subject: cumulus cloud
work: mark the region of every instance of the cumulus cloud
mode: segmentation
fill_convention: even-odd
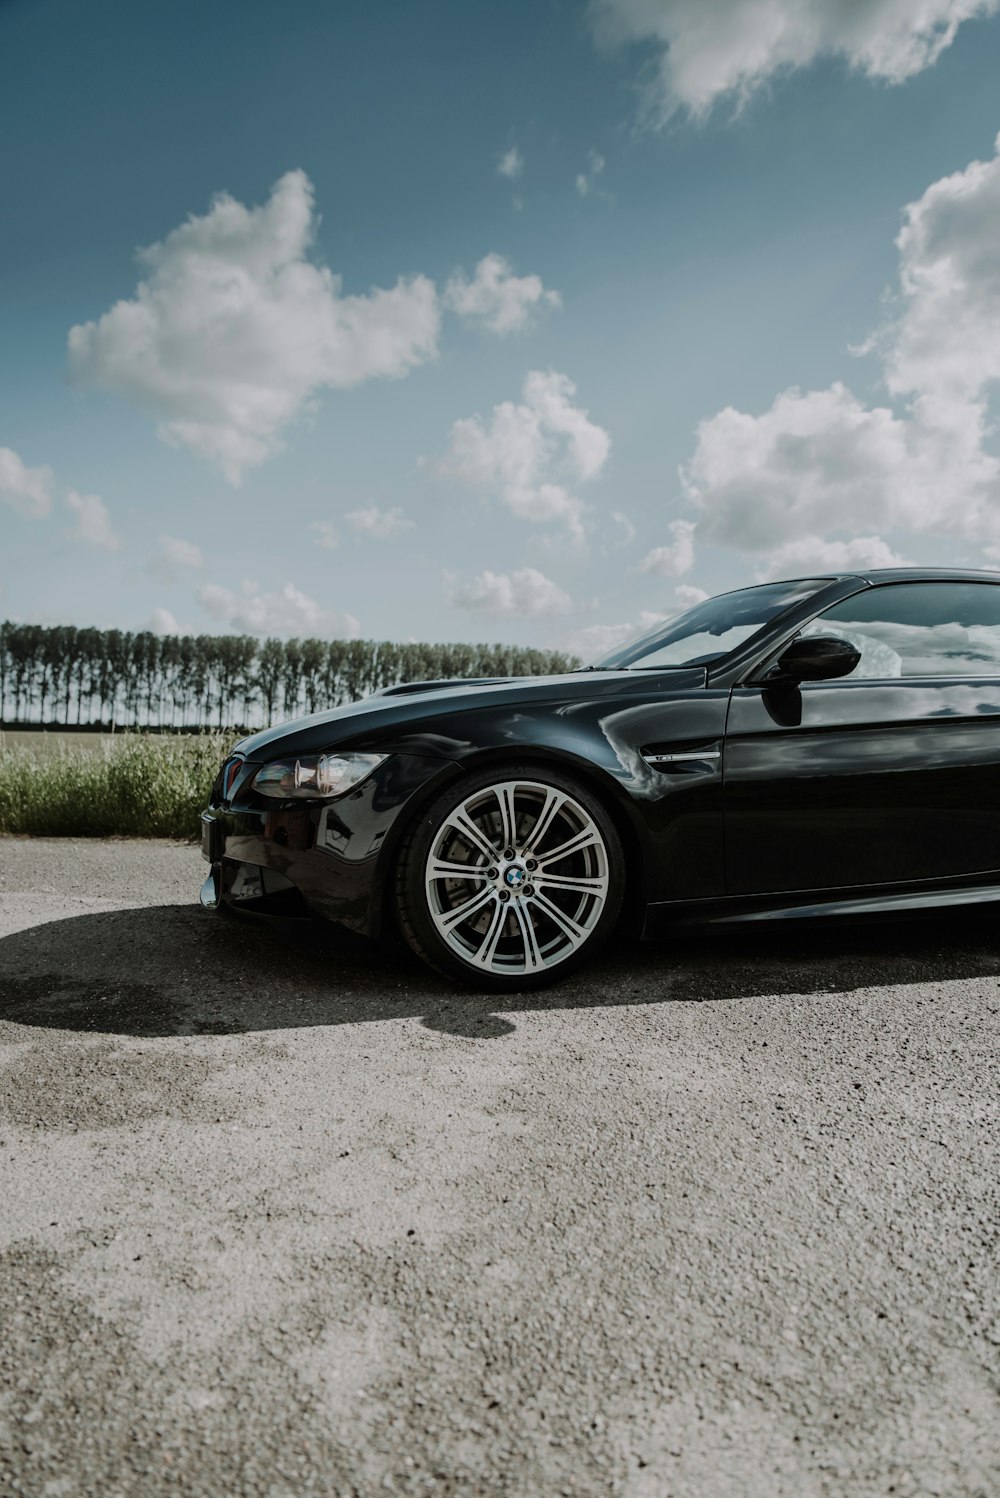
[[[356,509],[346,513],[345,518],[356,534],[364,535],[381,540],[393,539],[415,527],[415,523],[405,517],[401,508],[396,506],[383,512],[375,505],[369,507]]]
[[[156,635],[175,635],[179,633],[178,623],[173,613],[165,608],[159,607],[153,609],[148,627]]]
[[[525,379],[521,403],[505,402],[495,406],[488,421],[478,414],[454,422],[448,450],[438,471],[495,494],[519,517],[538,523],[555,522],[563,524],[575,540],[584,538],[584,505],[568,486],[591,481],[601,473],[610,451],[610,436],[573,402],[577,388],[567,376],[553,371],[532,371]]]
[[[303,636],[329,638],[357,638],[361,627],[354,616],[329,610],[288,581],[278,590],[270,592],[262,591],[257,583],[247,579],[239,592],[211,582],[198,588],[196,595],[200,604],[212,617],[227,627],[258,635]]]
[[[839,382],[824,390],[783,392],[760,417],[727,408],[699,425],[694,454],[681,476],[688,498],[700,514],[698,536],[754,554],[773,553],[763,572],[827,562],[823,570],[897,562],[890,533],[953,535],[984,544],[1000,542],[1000,462],[990,448],[989,394],[1000,375],[1000,271],[994,249],[1000,235],[1000,154],[935,182],[906,212],[898,241],[901,283],[888,320],[864,348],[882,359],[887,390],[896,405],[868,405]]]
[[[595,624],[568,631],[562,635],[559,643],[561,649],[577,655],[585,662],[599,659],[617,649],[632,637],[652,628],[656,624],[670,616],[666,614],[645,610],[640,612],[637,621],[609,624]]]
[[[727,407],[698,426],[695,452],[682,477],[687,495],[702,512],[700,537],[751,552],[773,548],[789,536],[825,531],[831,520],[848,531],[869,522],[881,523],[894,508],[898,475],[911,465],[911,433],[907,423],[886,407],[869,408],[838,382],[827,390],[806,392],[793,389],[781,394],[760,418]]]
[[[70,538],[96,549],[111,553],[120,549],[122,544],[120,537],[114,531],[107,508],[98,495],[82,495],[71,489],[66,494],[66,504],[76,517],[76,524],[66,533]]]
[[[760,581],[785,577],[819,575],[842,572],[849,574],[855,571],[908,565],[907,559],[901,556],[879,536],[862,536],[847,540],[828,541],[818,536],[807,536],[787,543],[769,555],[767,563],[756,573]]]
[[[316,222],[312,184],[302,170],[283,175],[265,205],[248,208],[224,192],[216,197],[206,215],[194,216],[138,256],[145,272],[132,299],[119,301],[97,321],[75,326],[69,333],[70,364],[76,380],[120,392],[153,411],[163,440],[184,445],[218,465],[232,484],[278,449],[284,429],[322,387],[348,387],[375,377],[399,377],[436,355],[440,317],[437,291],[427,276],[415,275],[364,295],[343,296],[340,278],[309,258]]]
[[[605,166],[605,158],[599,153],[593,150],[589,153],[588,164],[588,170],[577,174],[576,181],[576,189],[579,196],[587,198],[595,189],[597,180],[603,173]]]
[[[690,584],[679,584],[675,589],[675,599],[679,608],[684,611],[704,601],[710,596],[705,590]]]
[[[9,448],[0,446],[0,502],[5,502],[25,516],[39,518],[46,516],[51,510],[53,474],[51,469],[45,465],[33,468],[27,467],[17,453]]]
[[[486,612],[497,616],[534,617],[567,613],[573,609],[572,598],[538,570],[527,566],[505,575],[485,570],[470,582],[452,591],[448,600],[455,606],[466,610]]]
[[[510,180],[514,180],[521,175],[524,165],[524,158],[516,146],[512,146],[500,156],[497,166],[498,174]]]
[[[562,301],[558,292],[545,289],[541,278],[533,274],[518,278],[504,257],[492,252],[479,262],[470,281],[462,272],[453,273],[446,286],[444,296],[445,305],[471,324],[478,324],[499,335],[521,331],[530,325],[536,312],[543,307],[559,307]]]
[[[729,99],[740,107],[777,75],[807,66],[822,57],[834,57],[870,77],[897,85],[933,64],[951,42],[963,21],[995,13],[1000,0],[820,0],[658,0],[591,0],[590,13],[598,39],[609,45],[638,41],[651,45],[657,55],[657,72],[648,97],[649,107],[662,123],[680,108],[699,118],[707,115],[718,100]]]
[[[696,529],[695,521],[675,520],[668,528],[673,540],[668,544],[653,549],[640,561],[638,570],[665,576],[681,576],[690,571],[694,561],[694,536]]]
[[[317,539],[316,544],[325,549],[331,550],[336,549],[339,544],[339,537],[333,523],[329,521],[317,521],[310,524],[309,529],[315,532]]]
[[[151,560],[148,570],[166,581],[174,581],[186,570],[201,570],[204,565],[203,553],[197,545],[184,539],[161,534],[159,538],[159,551]]]
[[[893,395],[916,396],[923,404],[922,413],[928,420],[960,425],[964,407],[1000,376],[1000,265],[996,252],[1000,216],[1000,136],[991,159],[979,161],[932,184],[920,199],[906,207],[903,226],[896,242],[899,250],[902,314],[872,344],[884,353],[888,388]],[[957,417],[947,409],[957,405]]]
[[[560,639],[560,648],[579,657],[586,663],[610,653],[636,632],[636,626],[631,623],[615,624],[595,624],[566,632]]]
[[[625,513],[620,511],[612,511],[611,518],[622,530],[622,536],[618,543],[620,545],[626,545],[635,539],[637,532],[635,525]]]

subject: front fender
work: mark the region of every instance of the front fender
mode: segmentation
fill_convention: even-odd
[[[644,900],[653,901],[715,897],[725,893],[722,812],[722,755],[729,691],[643,695],[637,686],[634,695],[580,699],[572,702],[504,705],[436,717],[426,728],[409,726],[398,734],[364,741],[355,746],[442,759],[464,772],[505,763],[548,763],[575,777],[599,796],[615,819],[631,860],[638,860]],[[719,757],[687,762],[673,769],[656,769],[640,751],[695,744],[705,747]]]

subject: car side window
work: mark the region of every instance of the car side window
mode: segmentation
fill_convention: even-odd
[[[875,678],[1000,675],[1000,580],[998,583],[921,582],[876,586],[834,605],[802,630],[803,635],[835,635],[851,642],[861,653],[861,661],[848,679]]]

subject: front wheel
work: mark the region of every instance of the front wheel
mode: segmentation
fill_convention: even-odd
[[[406,839],[398,865],[397,896],[401,927],[412,950],[446,977],[479,990],[511,991],[541,986],[564,975],[598,949],[612,929],[620,910],[624,888],[623,850],[612,820],[596,797],[570,778],[549,769],[504,767],[471,775],[446,790],[418,820]]]

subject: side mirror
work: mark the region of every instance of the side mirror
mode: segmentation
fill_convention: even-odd
[[[861,653],[851,644],[840,637],[808,636],[794,640],[780,656],[769,674],[770,680],[815,681],[835,679],[849,675],[861,661]]]

